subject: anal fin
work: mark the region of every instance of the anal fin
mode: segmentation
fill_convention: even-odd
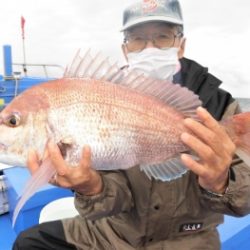
[[[185,166],[182,162],[180,158],[178,157],[179,158],[174,158],[169,160],[166,162],[160,164],[150,165],[142,165],[141,164],[140,169],[145,172],[149,179],[152,179],[152,177],[157,180],[166,181],[170,181],[179,178],[184,174],[186,173],[188,169]]]

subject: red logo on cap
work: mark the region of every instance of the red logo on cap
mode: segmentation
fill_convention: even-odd
[[[158,6],[158,1],[156,0],[143,0],[143,11],[144,13],[153,12]]]

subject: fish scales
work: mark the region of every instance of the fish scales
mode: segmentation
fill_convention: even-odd
[[[56,134],[55,141],[59,140],[64,135],[75,135],[76,143],[80,149],[85,144],[90,145],[93,150],[93,165],[98,169],[127,168],[134,164],[145,163],[151,163],[153,158],[157,160],[152,163],[157,163],[163,161],[180,150],[186,149],[180,141],[178,137],[184,129],[182,125],[176,126],[184,118],[176,111],[163,105],[158,101],[117,85],[103,82],[98,82],[94,81],[90,84],[88,79],[79,81],[79,80],[70,79],[62,83],[61,82],[55,83],[53,92],[45,85],[41,85],[47,93],[50,108],[48,121],[53,130]],[[78,159],[69,158],[69,162],[73,161],[77,163]]]

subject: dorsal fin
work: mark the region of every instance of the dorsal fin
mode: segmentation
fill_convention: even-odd
[[[97,79],[114,83],[116,83],[135,90],[141,93],[149,96],[153,96],[166,104],[175,108],[179,111],[185,116],[190,117],[197,118],[195,110],[201,105],[201,100],[200,102],[199,97],[185,87],[173,83],[165,80],[159,80],[147,77],[135,71],[123,70],[120,69],[117,63],[111,64],[108,58],[105,58],[101,53],[97,53],[95,56],[91,56],[90,48],[82,58],[80,55],[80,49],[77,53],[72,62],[70,67],[64,72],[64,77],[69,78],[86,78]]]
[[[91,54],[90,48],[89,50],[87,50],[83,57],[81,56],[80,55],[80,50],[78,50],[70,66],[71,67],[67,67],[64,73],[64,77],[67,78],[88,78],[104,80],[113,82],[117,82],[114,80],[112,80],[122,73],[116,62],[112,66],[108,58],[104,58],[101,53],[97,53],[94,57]]]

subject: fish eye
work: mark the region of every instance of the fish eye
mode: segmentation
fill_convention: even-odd
[[[20,123],[20,116],[17,114],[12,114],[11,117],[10,115],[6,121],[6,125],[13,127],[15,127],[19,125]]]

